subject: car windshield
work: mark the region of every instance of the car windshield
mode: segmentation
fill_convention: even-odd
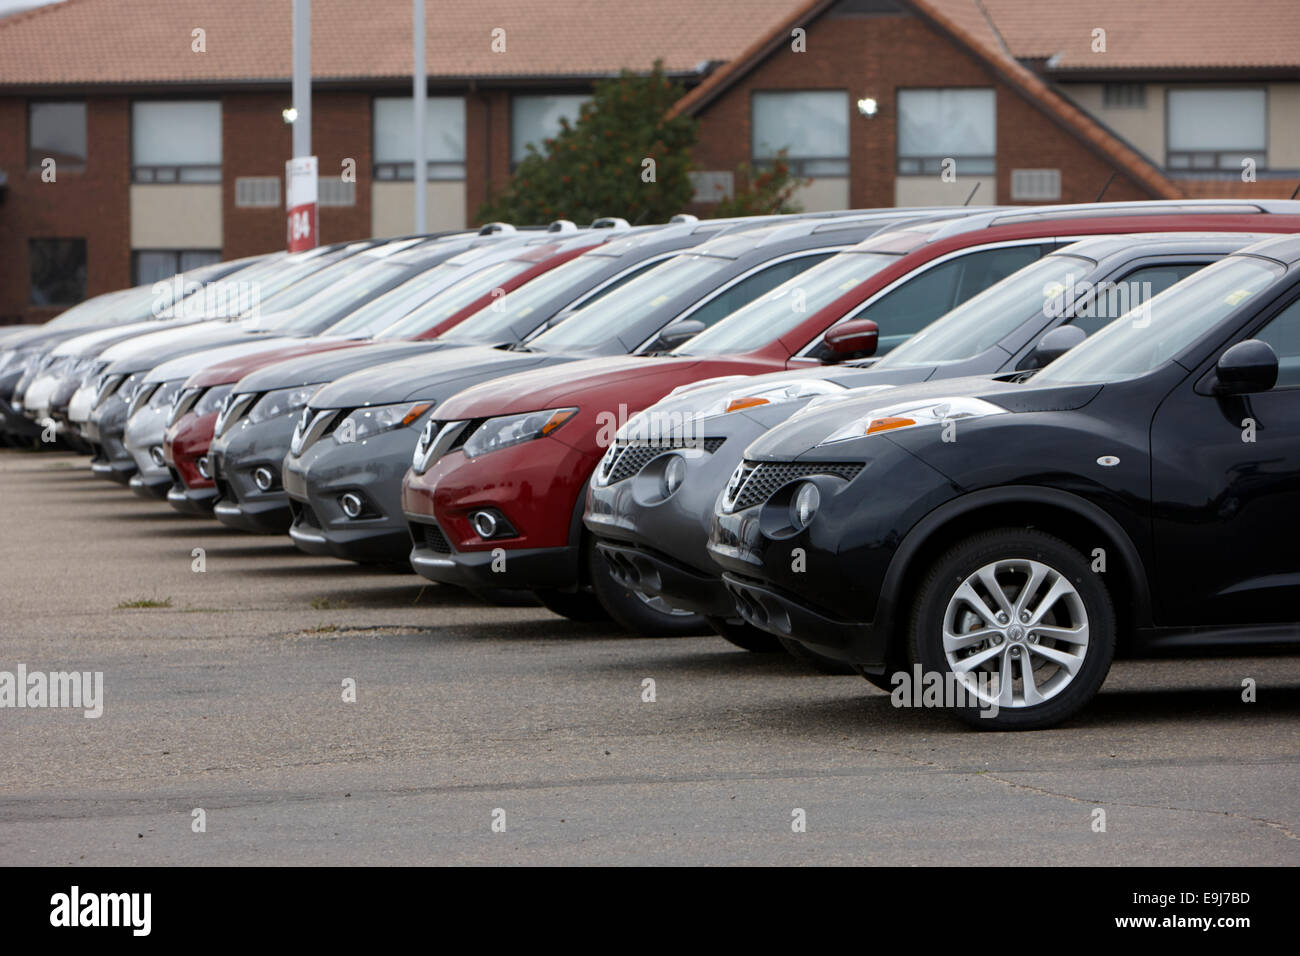
[[[845,251],[833,256],[790,279],[767,294],[750,302],[672,351],[682,355],[713,355],[750,350],[790,332],[810,316],[899,259],[897,255],[872,252]]]
[[[393,339],[417,336],[428,331],[483,296],[526,271],[537,266],[536,262],[510,259],[497,262],[476,270],[444,289],[435,296],[377,334],[376,338]]]
[[[291,309],[373,261],[370,257],[350,256],[340,261],[331,262],[324,265],[317,259],[299,263],[288,280],[279,283],[279,288],[272,292],[267,292],[267,286],[263,285],[260,290],[261,307],[264,311],[273,312]]]
[[[373,261],[326,288],[297,308],[290,318],[271,326],[278,332],[307,331],[316,326],[324,312],[335,314],[346,314],[410,274],[411,266],[382,260]]]
[[[637,324],[675,296],[710,278],[727,270],[734,263],[731,259],[696,253],[681,254],[638,276],[607,295],[574,311],[564,322],[532,340],[530,345],[545,350],[589,347],[596,343],[609,340]]]
[[[530,315],[535,315],[537,324],[550,319],[550,315],[536,314],[538,309],[568,289],[572,289],[575,296],[583,291],[582,284],[617,260],[608,256],[585,254],[564,263],[514,290],[481,309],[450,330],[445,337],[454,340],[472,342],[494,342],[514,339],[513,330],[518,322],[527,320]]]
[[[1090,259],[1055,253],[1024,267],[953,309],[892,350],[875,364],[876,368],[906,368],[956,363],[980,354],[996,344],[1053,300],[1088,274],[1095,265]]]
[[[1286,271],[1279,263],[1251,256],[1231,256],[1204,268],[1119,318],[1053,362],[1035,376],[1034,383],[1109,383],[1142,376],[1166,364],[1253,296],[1267,288]]]
[[[441,263],[418,274],[394,288],[364,304],[324,331],[324,335],[363,336],[374,335],[437,295],[459,271],[457,267]]]

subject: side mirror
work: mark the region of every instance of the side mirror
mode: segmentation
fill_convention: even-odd
[[[659,336],[659,345],[665,349],[673,348],[685,342],[699,333],[705,330],[706,326],[703,321],[692,319],[684,319],[668,326],[662,330]]]
[[[1069,324],[1060,326],[1044,334],[1029,356],[1025,367],[1032,369],[1044,367],[1070,350],[1083,341],[1087,334],[1082,328]]]
[[[1217,395],[1237,395],[1267,391],[1273,388],[1277,381],[1279,364],[1276,354],[1266,342],[1254,338],[1240,342],[1226,350],[1216,364],[1214,390]]]
[[[827,331],[822,340],[834,356],[841,357],[856,353],[860,353],[866,356],[874,355],[878,346],[879,327],[874,321],[866,319],[853,319],[838,324]]]

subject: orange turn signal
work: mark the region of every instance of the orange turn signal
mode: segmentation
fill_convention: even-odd
[[[869,435],[875,433],[903,427],[911,426],[916,424],[915,420],[909,418],[892,416],[876,419],[870,421],[866,430],[865,434]]]
[[[576,409],[568,409],[555,412],[542,428],[541,433],[543,436],[548,435],[558,428],[576,414]]]
[[[420,403],[412,407],[402,419],[402,426],[408,425],[416,420],[421,415],[431,407],[433,403]]]
[[[758,397],[745,397],[732,400],[726,407],[726,413],[767,404],[771,403],[769,399]]]

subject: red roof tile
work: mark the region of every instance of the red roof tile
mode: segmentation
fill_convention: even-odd
[[[659,57],[670,72],[689,72],[703,61],[732,59],[756,36],[766,34],[793,9],[793,0],[571,0],[474,0],[468,3],[427,3],[427,68],[431,78],[495,78],[611,75],[623,68],[645,70]],[[69,0],[0,20],[0,86],[71,84],[76,85],[286,81],[291,73],[291,0]],[[314,0],[312,7],[312,67],[316,79],[398,79],[411,74],[411,0]],[[206,30],[206,53],[191,52],[193,29]],[[492,30],[505,29],[506,53],[492,52]]]

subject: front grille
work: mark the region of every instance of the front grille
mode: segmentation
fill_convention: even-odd
[[[708,438],[700,442],[682,440],[678,441],[633,442],[617,441],[612,452],[602,463],[602,480],[609,485],[636,475],[650,462],[664,453],[702,447],[705,452],[712,454],[725,442],[724,438]]]
[[[420,537],[415,539],[431,551],[435,551],[439,554],[451,554],[451,542],[447,540],[447,536],[442,534],[442,529],[436,524],[420,524]]]
[[[724,502],[727,512],[734,512],[765,503],[776,491],[793,481],[817,475],[829,475],[850,481],[865,467],[862,463],[831,463],[755,462],[745,461],[729,483]]]

